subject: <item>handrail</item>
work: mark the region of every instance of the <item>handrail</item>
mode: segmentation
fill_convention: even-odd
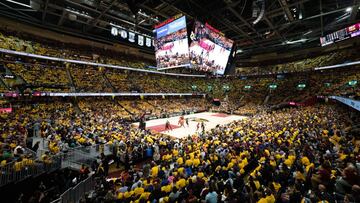
[[[38,160],[32,160],[26,163],[20,162],[11,162],[7,164],[4,166],[0,166],[0,187],[13,182],[18,182],[32,176],[36,176],[42,174],[46,172],[50,172],[59,169],[61,166],[61,156],[52,156],[50,160],[47,161],[49,162],[42,162]]]
[[[328,98],[333,99],[334,99],[353,108],[357,110],[358,111],[360,111],[360,101],[338,96],[331,96]]]
[[[51,92],[46,96],[57,97],[76,96],[80,96],[78,97],[85,96],[205,96],[205,94],[184,93],[133,93],[129,92],[117,93],[96,93],[92,92],[80,93],[61,93]]]
[[[83,180],[73,187],[72,187],[68,189],[63,193],[61,194],[59,198],[52,201],[51,203],[60,203],[75,202],[79,202],[79,201],[84,195],[86,193],[92,190],[94,190],[95,186],[95,182],[92,173],[89,177],[84,180]]]
[[[68,59],[55,57],[41,55],[28,53],[16,51],[5,49],[0,48],[0,52],[4,53],[9,54],[24,56],[42,59],[57,61],[64,62],[79,64],[95,66],[111,68],[118,69],[134,71],[151,73],[158,74],[174,76],[191,77],[196,77],[203,78],[206,76],[204,75],[196,75],[186,74],[168,73],[156,71],[147,70],[143,69],[120,66],[110,64],[106,64],[90,62],[77,60]]]

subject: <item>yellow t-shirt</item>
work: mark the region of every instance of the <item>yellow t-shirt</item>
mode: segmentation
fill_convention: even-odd
[[[151,193],[149,192],[143,192],[140,197],[139,199],[142,199],[147,200],[149,197]]]
[[[176,186],[178,189],[182,188],[186,186],[186,180],[183,178],[181,179],[176,182]]]
[[[181,168],[177,168],[179,169],[177,170],[179,174],[183,174],[185,169],[183,168],[185,167],[179,167]]]
[[[186,166],[192,166],[193,162],[193,161],[189,159],[185,161]]]
[[[15,171],[20,171],[21,169],[22,163],[20,162],[16,162],[14,165]]]
[[[310,163],[309,159],[305,156],[301,158],[301,163],[306,166],[310,165]]]
[[[266,198],[262,198],[256,203],[268,203]]]
[[[200,159],[194,159],[193,161],[193,165],[196,167],[200,165]]]
[[[152,166],[151,173],[152,177],[157,177],[159,169],[158,166],[154,166],[153,168]]]
[[[125,191],[124,196],[126,199],[132,196],[134,193],[133,191],[129,191],[131,192],[126,192]]]
[[[144,192],[144,188],[138,187],[134,189],[134,194],[138,196],[139,195],[140,195]]]
[[[161,187],[161,191],[168,193],[171,192],[172,188],[172,187],[171,183],[170,185],[163,186]]]
[[[7,163],[7,161],[6,160],[2,160],[0,164],[1,166],[5,166]]]
[[[118,199],[120,200],[123,199],[124,195],[123,193],[118,193],[117,198]]]
[[[274,195],[270,194],[272,195],[266,196],[265,200],[266,198],[267,202],[268,203],[275,203],[275,199]]]
[[[260,188],[260,182],[256,180],[254,181],[253,181],[257,190],[258,189]]]
[[[281,187],[281,184],[279,183],[274,182],[272,183],[276,192],[278,192]]]
[[[180,156],[177,160],[178,165],[182,165],[183,163],[183,158],[181,157]]]

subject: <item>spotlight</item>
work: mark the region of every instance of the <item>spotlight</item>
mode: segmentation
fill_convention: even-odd
[[[352,7],[347,7],[346,10],[346,12],[351,12],[352,11]]]

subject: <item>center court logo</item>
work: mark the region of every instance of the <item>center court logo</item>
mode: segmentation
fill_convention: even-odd
[[[201,122],[209,122],[209,120],[203,118],[191,117],[189,119],[190,121]]]

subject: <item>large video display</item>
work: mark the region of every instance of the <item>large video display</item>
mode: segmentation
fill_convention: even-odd
[[[233,45],[233,41],[227,38],[219,31],[207,24],[203,24],[197,21],[196,20],[194,27],[194,32],[191,36],[192,41],[190,45],[190,58],[192,66],[191,67],[200,71],[212,72],[218,74],[224,74],[231,51]]]
[[[321,46],[325,46],[328,45],[344,40],[351,38],[360,36],[360,23],[358,23],[348,27],[326,35],[326,36],[320,38],[320,40]]]
[[[185,16],[177,18],[175,17],[167,21],[162,25],[156,27],[155,32],[156,35],[155,40],[155,55],[157,63],[157,68],[181,67],[190,65],[189,54],[189,48],[187,34],[186,24],[186,20]]]

